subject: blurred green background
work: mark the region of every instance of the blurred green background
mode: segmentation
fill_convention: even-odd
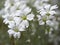
[[[3,20],[2,17],[0,17],[0,45],[10,45],[10,39],[9,39],[9,35],[8,35],[7,30],[8,30],[8,28],[7,25],[6,25],[3,23]],[[52,38],[53,39],[53,41],[51,41],[50,43],[48,43],[48,45],[60,45],[60,25],[59,25],[59,28],[56,34],[57,35],[56,38]],[[60,12],[60,0],[51,0],[51,2],[50,3],[52,3],[52,4],[57,4],[59,6],[58,12]],[[5,0],[0,0],[0,11],[4,7],[3,5]],[[20,41],[20,38],[17,45],[19,44],[19,45],[22,45],[23,44],[23,45],[26,45],[26,44],[23,44],[24,42],[23,41]],[[58,17],[60,18],[60,13],[58,13]],[[27,45],[29,45],[27,44]],[[0,15],[1,16],[1,15]],[[60,22],[60,21],[59,21]],[[22,40],[22,39],[21,39]],[[20,43],[20,44],[19,43]],[[38,45],[38,44],[37,45]]]

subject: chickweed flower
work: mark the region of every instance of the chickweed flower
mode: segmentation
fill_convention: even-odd
[[[33,22],[35,18],[37,22],[38,21],[39,24],[38,24],[39,26],[43,26],[46,25],[49,26],[50,28],[54,28],[57,29],[58,26],[58,22],[56,20],[55,14],[57,14],[56,11],[55,11],[58,7],[57,5],[52,5],[47,3],[49,0],[31,0],[32,3],[28,6],[28,4],[30,2],[30,0],[27,1],[27,0],[6,0],[4,5],[4,14],[2,16],[4,20],[3,21],[5,24],[8,24],[8,28],[9,28],[8,33],[10,37],[13,36],[14,38],[20,38],[21,35],[21,32],[26,31],[26,29],[28,29],[31,26],[31,27],[34,28],[31,26],[30,22],[34,25],[36,24],[36,22]],[[36,10],[32,9],[35,8]],[[38,12],[35,14],[35,12]],[[36,26],[34,26],[36,28]],[[37,30],[34,33],[35,33]],[[51,31],[50,31],[51,34]],[[30,40],[27,40],[30,41]],[[32,4],[32,6],[31,5]],[[33,10],[35,10],[33,11]],[[46,32],[47,33],[47,31]],[[33,1],[33,2],[32,2]],[[35,12],[34,11],[35,11]]]

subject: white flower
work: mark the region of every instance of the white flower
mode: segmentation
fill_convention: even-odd
[[[15,17],[14,18],[14,23],[15,21],[16,25],[19,25],[22,20],[21,18]]]
[[[23,20],[29,20],[30,21],[34,19],[34,14],[30,13],[32,14],[26,14],[26,16],[23,12],[23,14],[21,14],[20,18]]]
[[[52,27],[53,25],[54,27],[54,25],[53,21],[49,20],[48,21],[47,19],[46,24]]]
[[[26,29],[29,25],[29,22],[27,20],[23,20],[20,24],[19,26],[25,28],[26,26]]]
[[[38,11],[40,9],[43,7],[43,3],[42,2],[37,0],[36,2],[35,0],[34,7],[36,7]]]
[[[44,25],[47,20],[49,20],[48,16],[44,16],[38,15],[37,16],[39,23],[39,25]]]
[[[50,14],[50,16],[44,15],[45,16],[37,15],[38,21],[39,21],[39,25],[44,25],[46,22],[46,25],[49,25],[50,27],[54,27],[55,24],[56,26],[55,20],[57,23],[55,16],[51,16]]]
[[[20,28],[23,29],[28,28],[29,24],[29,20],[30,21],[34,19],[34,14],[30,13],[32,14],[28,14],[32,11],[31,10],[29,7],[26,7],[23,11],[22,9],[20,14],[16,14],[16,17],[14,17],[15,22],[19,25],[20,25]],[[18,11],[18,13],[19,13],[19,12]]]
[[[31,14],[27,15],[27,20],[33,20],[34,18],[34,14]]]
[[[23,10],[26,6],[25,2],[23,1],[17,1],[19,2],[15,2],[14,5],[16,9]]]
[[[53,10],[58,8],[58,6],[57,5],[53,5],[53,7],[52,5],[50,10]]]
[[[41,16],[39,15],[37,15],[38,21],[41,19]]]
[[[20,38],[20,34],[21,36],[20,32],[18,32],[12,29],[8,30],[8,32],[10,37],[13,36],[15,38]]]
[[[45,23],[45,21],[44,23],[41,19],[39,22],[39,25],[44,25]]]
[[[23,12],[25,15],[30,13],[31,12],[31,8],[27,7],[25,8],[24,8]]]
[[[9,36],[11,37],[14,33],[14,31],[10,29],[9,31],[8,29]]]
[[[4,21],[2,21],[6,24],[9,24],[11,22],[15,22],[13,20],[14,16],[13,15],[5,14],[7,15],[3,15]]]
[[[15,26],[15,22],[9,22],[8,28],[13,28]]]
[[[47,20],[46,23],[48,25],[56,30],[58,29],[58,27],[59,23],[55,20],[57,19],[52,19],[54,20]]]
[[[6,0],[4,5],[6,10],[9,8],[10,8],[11,5],[9,0]]]
[[[46,4],[48,5],[45,5],[43,9],[40,10],[40,13],[42,16],[47,15],[47,16],[56,14],[56,12],[57,11],[53,10],[58,8],[57,5],[51,6],[50,4]]]
[[[26,27],[26,29],[29,25],[29,21],[30,21],[34,19],[34,15],[32,14],[28,14],[30,15],[23,15],[19,17],[22,19],[22,20],[20,24],[21,25],[23,25],[20,27]]]
[[[13,34],[14,38],[20,38],[21,34],[20,32],[14,32],[14,36]]]
[[[45,4],[46,5],[48,3],[44,3],[48,0],[37,0],[35,1],[33,6],[36,7],[37,10],[39,10],[43,8]]]

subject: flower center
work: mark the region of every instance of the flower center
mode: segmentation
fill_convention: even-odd
[[[45,23],[47,19],[47,17],[44,17],[42,19]]]
[[[14,29],[15,32],[19,32],[18,28],[16,26]]]
[[[20,10],[18,7],[16,10]]]
[[[11,6],[14,6],[13,2],[12,4],[11,2]]]
[[[22,19],[25,20],[28,18],[24,15],[23,17],[22,15]]]
[[[50,14],[48,13],[45,15],[50,16]]]

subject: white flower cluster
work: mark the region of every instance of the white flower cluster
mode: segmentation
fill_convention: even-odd
[[[57,5],[52,6],[49,4],[45,5],[42,9],[39,10],[39,15],[37,15],[39,22],[40,25],[44,25],[46,22],[47,25],[52,25],[53,22],[56,21],[56,17],[54,16],[56,13],[56,11],[54,9],[58,8]],[[49,23],[50,23],[51,24],[49,24]]]
[[[57,5],[52,5],[46,2],[50,1],[48,0],[38,0],[34,3],[34,7],[36,7],[37,11],[39,14],[37,14],[38,22],[39,20],[39,25],[45,25],[45,24],[49,26],[51,27],[49,28],[54,28],[56,31],[58,28],[58,24],[59,24],[56,20],[56,16],[54,16],[58,13],[55,11],[58,7]],[[54,29],[50,30],[51,31]],[[50,33],[51,35],[51,32]]]
[[[4,22],[6,24],[8,24],[9,31],[8,29],[9,36],[12,36],[13,34],[14,38],[20,38],[21,32],[21,31],[25,31],[25,29],[29,27],[29,21],[34,20],[34,14],[32,12],[32,8],[30,8],[29,5],[28,7],[26,2],[29,2],[31,0],[26,1],[28,0],[6,0],[4,6],[4,13],[6,13],[2,16],[4,19],[3,23]],[[57,5],[54,5],[52,6],[46,2],[48,2],[48,0],[34,0],[36,1],[32,0],[31,1],[34,1],[34,4],[32,4],[34,8],[35,7],[37,10],[36,10],[39,14],[36,15],[38,19],[39,23],[39,25],[44,25],[45,23],[51,27],[54,27],[57,22],[56,23],[56,19],[54,15],[55,14],[56,14],[55,8],[56,10],[58,8]]]
[[[8,28],[9,28],[8,32],[11,37],[13,34],[14,38],[20,38],[20,31],[25,31],[25,29],[29,27],[29,21],[33,20],[34,16],[35,15],[31,12],[31,8],[28,7],[24,1],[14,0],[6,0],[5,4],[4,7],[5,5],[4,12],[5,10],[5,15],[3,15],[4,21],[2,21],[6,24],[8,24]]]
[[[59,7],[57,5],[53,5],[46,3],[48,0],[44,0],[40,1],[38,0],[36,1],[34,6],[36,7],[37,11],[39,14],[40,15],[37,15],[39,23],[39,25],[44,25],[46,22],[46,24],[52,26],[50,25],[54,25],[54,21],[56,21],[56,20],[55,14],[57,14],[55,10],[56,9]]]

